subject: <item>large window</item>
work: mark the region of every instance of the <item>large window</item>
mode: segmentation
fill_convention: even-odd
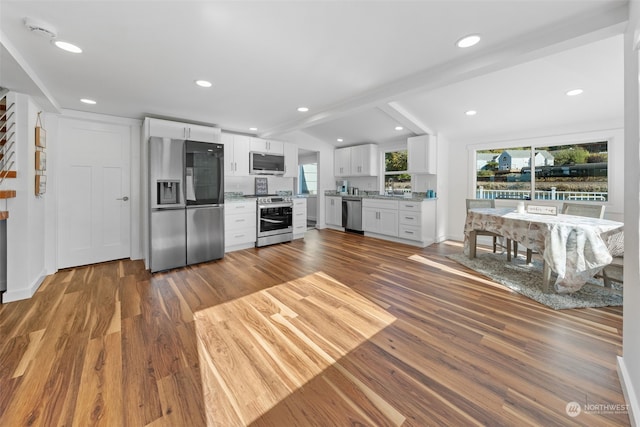
[[[299,166],[299,177],[298,181],[299,189],[299,194],[313,195],[317,194],[317,163],[311,164],[303,164]]]
[[[476,197],[494,199],[518,199],[608,201],[608,142],[599,142],[541,147],[525,147],[502,149],[480,150],[476,152]],[[534,172],[532,177],[531,167],[533,163]]]
[[[385,184],[385,193],[390,194],[398,194],[409,193],[412,191],[411,186],[411,175],[407,171],[407,150],[399,150],[385,152]]]

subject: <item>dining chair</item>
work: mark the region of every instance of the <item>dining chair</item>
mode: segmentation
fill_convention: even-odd
[[[612,282],[623,283],[624,257],[624,233],[617,233],[608,237],[606,243],[609,251],[613,258],[611,263],[603,268],[595,277],[602,278],[605,287],[610,288],[612,287]]]
[[[564,202],[566,203],[563,203],[561,212],[562,214],[596,218],[602,219],[604,217],[605,205],[591,204],[584,204]]]
[[[493,253],[496,253],[497,247],[499,246],[507,251],[508,257],[509,261],[511,257],[511,239],[506,239],[507,241],[506,246],[501,243],[498,243],[498,237],[504,237],[499,234],[491,232],[484,230],[474,230],[475,236],[489,236],[493,238],[493,246],[492,244]],[[470,209],[481,208],[495,208],[495,199],[466,199],[466,207],[467,213]],[[475,248],[472,249],[473,253],[475,253]],[[475,240],[471,243],[475,245]]]

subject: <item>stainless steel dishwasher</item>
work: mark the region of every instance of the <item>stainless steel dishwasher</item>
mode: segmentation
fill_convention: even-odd
[[[356,198],[342,197],[342,225],[346,231],[351,231],[363,233],[362,218],[362,198]]]

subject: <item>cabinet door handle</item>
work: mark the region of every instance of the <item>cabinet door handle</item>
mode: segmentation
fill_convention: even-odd
[[[409,234],[413,235],[414,233],[411,231],[405,230],[405,232],[404,230],[405,234]]]
[[[406,217],[405,215],[405,219],[410,220],[414,220],[414,217]]]

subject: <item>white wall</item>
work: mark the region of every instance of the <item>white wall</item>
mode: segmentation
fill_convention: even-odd
[[[458,142],[450,141],[439,146],[447,147],[451,152],[467,153],[467,157],[461,156],[450,157],[447,162],[446,173],[446,180],[448,187],[446,193],[449,197],[447,204],[447,238],[462,241],[464,237],[464,225],[466,214],[465,199],[475,197],[475,151],[480,149],[554,145],[569,143],[591,142],[601,140],[609,140],[609,162],[616,167],[609,167],[609,200],[606,204],[605,218],[619,221],[623,221],[625,176],[624,175],[624,130],[620,128],[593,130],[586,123],[582,129],[576,127],[573,132],[561,133],[556,133],[552,130],[544,136],[530,137],[526,135],[515,135],[510,138],[479,143]],[[508,200],[496,200],[496,206],[515,206],[517,202]],[[539,201],[534,202],[540,204],[552,204],[560,206],[563,202]]]
[[[3,188],[17,190],[17,198],[6,200],[6,208],[9,212],[7,223],[7,291],[2,300],[7,302],[30,298],[35,292],[46,276],[57,272],[57,172],[59,140],[59,122],[61,117],[71,117],[75,119],[127,125],[130,127],[131,145],[131,240],[130,257],[138,260],[142,255],[140,231],[140,176],[139,171],[140,145],[140,121],[74,111],[64,111],[62,115],[44,113],[41,115],[42,127],[46,130],[47,180],[46,194],[39,197],[35,197],[35,129],[37,114],[41,109],[30,97],[20,94],[9,94],[17,99],[16,160],[17,179],[5,180]]]
[[[6,202],[9,217],[6,221],[7,229],[7,291],[3,298],[4,303],[31,297],[45,277],[45,242],[46,228],[45,208],[48,195],[39,198],[35,196],[35,130],[37,114],[42,109],[25,95],[12,93],[8,95],[16,104],[16,151],[14,168],[17,172],[17,179],[7,179],[4,188],[16,190],[18,196]],[[49,144],[49,137],[47,133],[47,143]],[[44,129],[48,126],[43,122]],[[45,151],[49,152],[49,145]]]
[[[632,424],[640,425],[640,327],[640,285],[640,249],[639,245],[640,229],[640,204],[639,200],[640,190],[640,114],[639,101],[640,97],[639,76],[639,56],[636,46],[640,38],[640,6],[633,0],[629,7],[629,25],[626,32],[624,53],[625,61],[625,128],[624,173],[624,203],[625,241],[624,276],[623,357],[618,359],[619,374],[627,402],[631,407]]]

